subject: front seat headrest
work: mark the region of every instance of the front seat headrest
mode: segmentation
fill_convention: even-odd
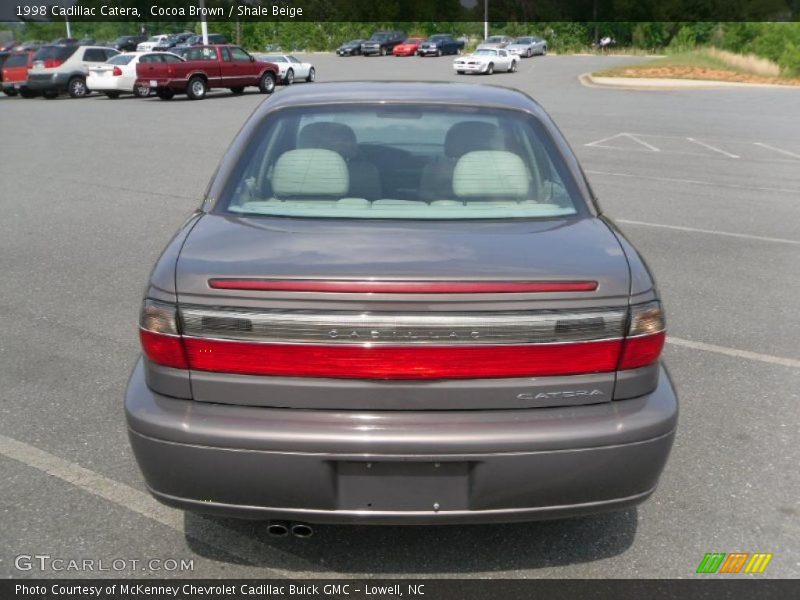
[[[320,148],[330,150],[338,153],[347,160],[354,158],[358,152],[357,140],[354,132],[348,125],[332,122],[319,122],[306,125],[299,132],[297,144],[297,148]]]
[[[465,121],[454,125],[447,131],[444,148],[445,155],[451,158],[459,158],[468,152],[482,150],[502,150],[504,147],[500,130],[496,125],[480,121]]]
[[[530,179],[530,174],[522,159],[516,154],[506,151],[474,151],[466,154],[457,161],[453,176],[453,191],[458,198],[472,198],[486,200],[498,198],[519,200],[528,198]]]

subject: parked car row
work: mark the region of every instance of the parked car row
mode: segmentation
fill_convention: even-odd
[[[389,54],[396,56],[436,56],[461,54],[465,44],[463,40],[457,39],[450,34],[435,34],[426,39],[421,37],[407,37],[402,31],[377,31],[369,40],[355,39],[342,44],[335,52],[340,56],[353,56],[357,55],[368,56],[376,55],[385,56]],[[504,49],[514,56],[527,58],[537,55],[547,55],[547,43],[544,39],[534,36],[527,36],[516,38],[502,35],[489,37],[477,47],[477,50],[490,49]]]
[[[129,93],[143,98],[153,93],[163,100],[170,100],[177,94],[185,94],[191,99],[203,99],[210,89],[226,88],[239,95],[247,87],[257,87],[262,93],[271,94],[278,83],[290,85],[299,80],[314,82],[317,70],[311,63],[302,61],[292,55],[272,55],[258,59],[238,46],[226,45],[187,46],[171,52],[153,50],[121,53],[114,48],[68,44],[47,44],[35,51],[13,52],[0,57],[4,63],[0,72],[3,77],[1,88],[9,96],[54,98],[64,91],[74,98],[81,98],[95,91],[114,99]],[[163,43],[164,39],[152,41],[156,44]]]

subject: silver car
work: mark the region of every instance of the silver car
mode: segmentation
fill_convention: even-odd
[[[543,38],[532,36],[527,37],[521,37],[516,39],[505,48],[512,54],[522,57],[529,58],[533,56],[539,55],[543,56],[547,54],[547,43]]]
[[[494,49],[501,48],[505,48],[514,41],[514,38],[504,35],[499,35],[495,36],[491,36],[485,39],[485,41],[481,43],[477,46],[477,49],[494,48]]]
[[[525,521],[624,509],[651,496],[671,450],[677,423],[678,399],[660,358],[666,325],[655,281],[637,251],[601,210],[569,145],[541,106],[517,90],[482,85],[373,82],[294,86],[262,103],[243,127],[214,175],[201,206],[178,231],[153,268],[142,305],[139,328],[142,350],[127,387],[125,406],[130,442],[151,494],[164,503],[193,511],[269,520],[271,534],[309,536],[315,523],[432,524]]]

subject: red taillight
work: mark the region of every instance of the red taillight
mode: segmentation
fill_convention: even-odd
[[[626,339],[622,348],[622,352],[620,360],[619,370],[625,370],[638,368],[652,364],[658,360],[665,342],[666,333],[662,331],[655,334],[636,337]]]
[[[122,71],[118,66],[114,66],[112,73],[113,76],[122,76]]]
[[[140,339],[143,350],[148,359],[157,364],[164,366],[180,369],[189,369],[181,337],[157,333],[140,329]]]
[[[418,294],[519,293],[568,292],[585,292],[597,290],[597,281],[383,281],[343,280],[309,280],[247,279],[211,279],[207,282],[211,288],[250,291],[282,291],[305,292]]]
[[[178,331],[176,313],[176,307],[171,304],[147,299],[143,304],[140,315],[140,340],[143,351],[149,360],[160,365],[181,369],[188,369],[188,365],[182,339]]]
[[[61,66],[63,63],[63,61],[58,59],[51,59],[53,58],[44,60],[44,67],[47,68],[55,68]]]
[[[184,338],[190,369],[251,375],[302,377],[411,380],[493,378],[570,375],[612,371],[616,368],[622,340],[615,340],[562,344],[538,344],[507,346],[405,346],[331,345],[260,343],[192,338]]]

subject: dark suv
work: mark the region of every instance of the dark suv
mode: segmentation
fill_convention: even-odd
[[[370,39],[361,44],[361,54],[365,56],[378,55],[382,56],[391,55],[394,47],[402,43],[407,37],[405,33],[401,31],[379,31],[374,33]]]
[[[139,331],[143,352],[129,380],[125,404],[131,444],[150,491],[166,504],[197,511],[274,520],[268,531],[309,535],[308,523],[288,527],[287,522],[462,523],[536,520],[627,508],[652,495],[672,446],[677,420],[678,400],[660,358],[666,324],[655,283],[639,253],[599,208],[574,154],[553,122],[536,102],[516,90],[464,84],[332,83],[288,89],[260,106],[244,126],[214,175],[203,204],[175,235],[153,269],[142,306]]]
[[[138,35],[121,36],[114,41],[111,46],[115,49],[121,52],[136,51],[138,44],[147,40],[148,36],[144,34],[136,34]]]

